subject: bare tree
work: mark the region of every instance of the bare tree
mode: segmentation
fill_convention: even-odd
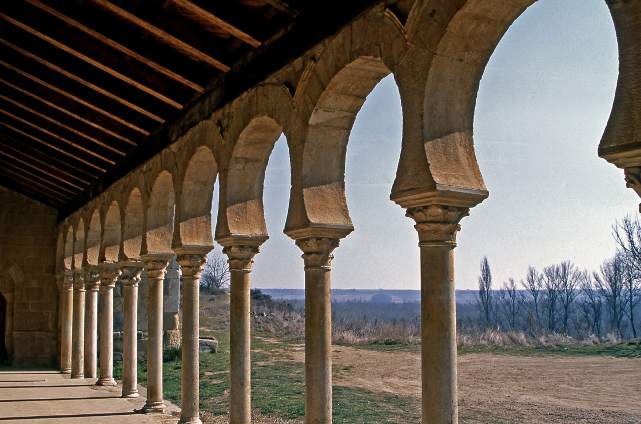
[[[534,314],[535,321],[534,326],[534,332],[540,331],[541,327],[541,313],[540,313],[543,288],[543,277],[538,273],[534,267],[530,266],[528,269],[525,282],[522,281],[521,284],[528,293],[531,300],[531,304]]]
[[[637,338],[636,324],[635,319],[636,308],[641,300],[641,279],[639,279],[639,275],[634,266],[635,259],[628,258],[629,254],[621,252],[621,254],[625,255],[624,268],[624,283],[623,294],[625,301],[627,312],[627,316],[633,338]]]
[[[499,299],[502,311],[510,328],[515,331],[517,324],[517,319],[520,307],[519,294],[515,280],[511,277],[504,285],[499,293]]]
[[[492,320],[492,311],[493,307],[492,290],[492,276],[490,266],[487,257],[484,257],[481,262],[481,273],[478,280],[479,287],[478,300],[480,308],[481,318],[484,321],[485,327],[490,327]]]
[[[591,277],[587,273],[582,276],[581,288],[582,294],[580,304],[585,320],[589,325],[591,332],[597,336],[601,336],[602,333],[601,328],[603,305],[603,300],[598,289],[595,286]]]
[[[227,287],[230,277],[228,262],[222,252],[218,250],[212,250],[208,256],[207,262],[201,275],[200,283],[202,288],[212,291],[217,290],[221,290]]]
[[[600,273],[594,273],[594,277],[597,289],[605,301],[606,307],[608,311],[610,329],[615,331],[620,338],[622,335],[622,323],[625,310],[624,287],[624,258],[621,253],[617,253],[612,259],[605,261],[601,268]]]
[[[556,266],[559,283],[558,285],[559,291],[559,299],[562,315],[563,333],[567,335],[568,333],[568,326],[569,320],[576,297],[579,293],[578,290],[582,277],[582,272],[578,270],[574,264],[568,260]]]
[[[559,289],[560,281],[558,273],[558,267],[555,265],[551,265],[544,268],[542,275],[544,289],[545,291],[545,303],[544,305],[546,310],[548,331],[551,332],[555,332],[557,325],[557,311],[559,296]]]
[[[618,247],[624,258],[624,295],[627,311],[627,317],[633,337],[637,337],[635,317],[636,309],[641,299],[641,225],[638,215],[634,216],[627,215],[621,222],[617,221],[613,227],[613,234]]]

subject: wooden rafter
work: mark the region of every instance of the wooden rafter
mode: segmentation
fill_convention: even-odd
[[[4,160],[5,159],[0,158],[0,162],[3,162],[2,170],[10,173],[23,179],[46,188],[52,192],[70,199],[75,192],[66,188],[55,185],[48,180],[48,179],[33,173]]]
[[[111,99],[159,123],[163,123],[164,119],[143,108],[132,103],[100,87],[81,78],[74,74],[63,69],[58,66],[43,59],[32,53],[25,50],[6,40],[0,38],[0,43],[35,61],[44,66],[95,91],[102,95]]]
[[[3,148],[13,152],[18,155],[38,163],[51,167],[83,184],[90,184],[89,180],[93,180],[97,177],[56,157],[47,154],[39,150],[35,150],[32,148],[28,148],[21,142],[5,134],[0,134],[0,144]],[[73,170],[74,172],[83,174],[86,177],[82,178],[75,174],[62,168]]]
[[[142,29],[153,36],[158,40],[168,45],[183,54],[195,60],[204,62],[218,69],[223,72],[228,72],[231,68],[227,65],[185,42],[131,13],[106,0],[87,0],[93,4],[125,21]]]
[[[128,138],[107,129],[102,126],[75,114],[62,107],[59,106],[39,96],[12,84],[4,79],[0,78],[0,84],[3,84],[8,87],[34,99],[52,109],[54,109],[74,119],[82,122],[110,136],[118,139],[130,145],[134,146],[137,144]]]
[[[47,35],[42,33],[34,28],[15,19],[5,14],[0,12],[0,18],[6,21],[28,33],[33,35],[55,47],[71,55],[125,83],[177,109],[181,109],[182,105],[150,87],[125,75],[106,65],[98,61]]]
[[[125,156],[125,152],[101,141],[83,132],[58,121],[42,113],[22,104],[21,103],[1,94],[0,95],[0,99],[4,100],[28,112],[45,120],[58,127],[68,131],[93,143],[113,152],[118,155]]]
[[[68,25],[92,37],[106,45],[136,60],[154,70],[188,87],[197,92],[204,91],[203,87],[173,71],[132,50],[108,37],[73,19],[38,0],[23,0],[33,6],[51,15],[64,22]]]
[[[106,172],[106,169],[93,163],[83,159],[79,157],[44,140],[31,134],[21,130],[12,125],[0,120],[0,126],[10,129],[16,133],[28,138],[38,143],[54,150],[62,154],[80,162],[103,173]]]
[[[82,191],[85,187],[80,186],[73,182],[68,179],[59,176],[54,173],[47,170],[46,168],[51,169],[49,165],[41,161],[37,161],[41,166],[40,168],[33,164],[21,159],[16,155],[0,150],[0,156],[5,156],[11,160],[21,164],[28,168],[34,169],[51,177],[65,184],[75,188]]]
[[[65,203],[65,199],[60,199],[57,195],[55,196],[48,194],[48,192],[39,191],[28,185],[24,185],[21,181],[8,177],[4,174],[0,174],[0,185],[7,187],[23,195],[53,207],[59,207]]]
[[[188,0],[169,0],[165,5],[171,5],[183,15],[196,22],[206,28],[210,26],[223,31],[238,39],[255,48],[259,47],[263,43],[238,28]]]
[[[64,143],[82,151],[90,155],[102,160],[107,163],[111,165],[115,165],[115,162],[97,153],[54,133],[40,126],[34,124],[27,120],[17,116],[11,113],[0,108],[0,113],[37,130],[43,133]]]
[[[87,108],[104,116],[105,117],[131,129],[145,136],[149,135],[149,132],[123,119],[118,116],[108,112],[101,108],[74,95],[58,87],[48,83],[31,74],[24,71],[10,64],[0,60],[0,65],[1,65],[40,85],[61,95]]]

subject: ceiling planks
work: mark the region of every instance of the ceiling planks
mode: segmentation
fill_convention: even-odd
[[[347,23],[380,0],[353,0],[349,2],[293,0],[235,0],[216,2],[205,0],[14,0],[0,3],[0,184],[57,208],[61,217],[75,210],[124,175],[171,143],[171,134],[179,133],[253,86]]]

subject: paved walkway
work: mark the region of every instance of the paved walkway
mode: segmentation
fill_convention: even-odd
[[[138,423],[145,424],[168,424],[177,422],[175,415],[143,415],[132,412],[141,407],[145,400],[142,396],[136,399],[124,399],[120,397],[120,387],[98,387],[94,385],[95,379],[72,379],[55,371],[21,370],[0,369],[0,424],[24,424],[28,423],[41,424],[47,423],[120,424]],[[177,407],[170,405],[170,409],[176,414]]]

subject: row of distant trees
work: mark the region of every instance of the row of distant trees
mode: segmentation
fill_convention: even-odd
[[[641,305],[641,224],[638,217],[628,216],[613,226],[613,234],[617,247],[614,257],[605,260],[598,271],[580,270],[571,260],[547,266],[540,270],[529,267],[524,278],[518,282],[512,277],[500,287],[495,289],[488,257],[483,258],[478,283],[478,309],[480,325],[485,328],[499,328],[525,332],[534,336],[547,333],[558,333],[575,337],[581,337],[613,335],[619,338],[636,338],[639,330],[637,319]]]

